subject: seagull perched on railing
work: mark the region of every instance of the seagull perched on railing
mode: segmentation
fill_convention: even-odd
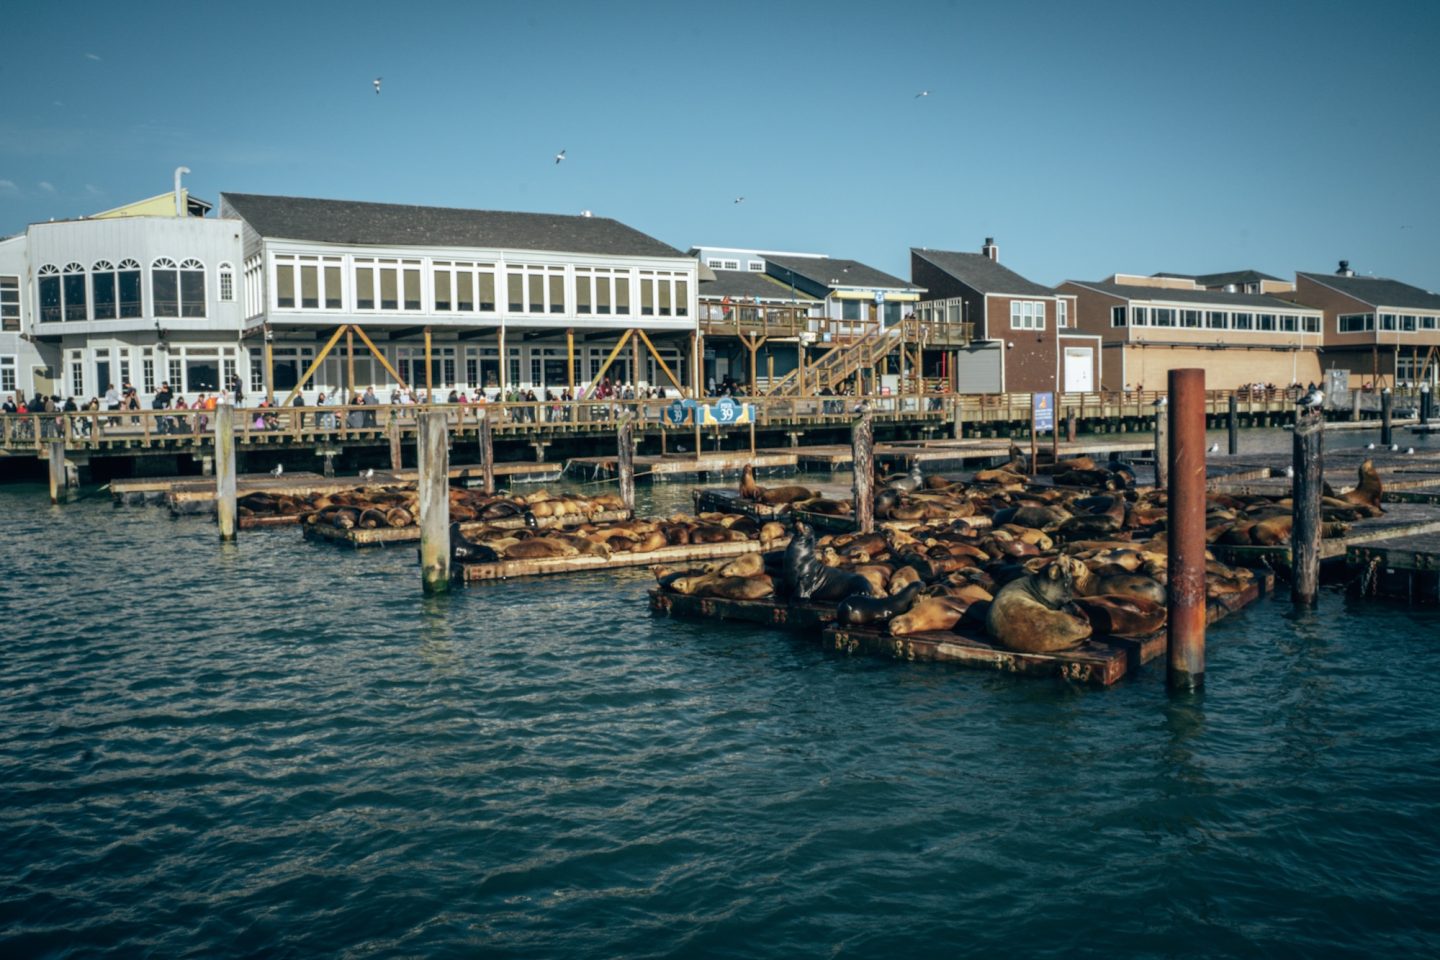
[[[283,464],[278,464],[278,462],[270,472],[271,475],[277,477],[281,476],[283,472]]]
[[[1208,453],[1218,453],[1220,450],[1220,446],[1217,441],[1211,445],[1207,450]]]
[[[1373,442],[1371,442],[1366,445],[1366,450],[1375,450],[1377,445]]]
[[[1317,410],[1322,406],[1324,399],[1324,392],[1317,387],[1311,390],[1297,401],[1297,406],[1304,411],[1311,412]]]
[[[373,479],[375,472],[374,468],[369,468],[360,474],[363,479],[368,480]]]

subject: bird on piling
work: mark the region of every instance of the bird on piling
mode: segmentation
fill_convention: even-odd
[[[1302,410],[1306,412],[1313,412],[1317,410],[1322,406],[1324,399],[1324,392],[1317,387],[1311,390],[1297,401],[1297,406]]]
[[[1211,445],[1207,450],[1208,453],[1218,453],[1220,450],[1220,445],[1216,442]]]
[[[278,462],[270,472],[271,475],[277,477],[281,476],[283,472],[283,464],[278,464]]]
[[[1289,479],[1293,479],[1294,475],[1294,470],[1293,465],[1287,465],[1285,469],[1285,476]]]

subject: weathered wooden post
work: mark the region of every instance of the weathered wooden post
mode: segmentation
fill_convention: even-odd
[[[872,413],[867,402],[863,407],[860,417],[852,425],[853,499],[853,512],[857,530],[863,533],[874,531],[874,469]]]
[[[955,396],[950,399],[952,428],[952,439],[963,439],[963,423],[961,406],[961,402],[959,396]]]
[[[448,431],[445,411],[427,409],[418,414],[417,432],[419,523],[421,530],[420,558],[423,590],[428,594],[448,591],[451,559],[448,460]]]
[[[1311,410],[1301,407],[1293,434],[1291,563],[1292,567],[1292,600],[1297,605],[1314,605],[1318,591],[1320,566],[1321,526],[1320,504],[1322,491],[1324,413],[1318,408]]]
[[[1168,623],[1167,682],[1170,690],[1197,691],[1204,686],[1206,610],[1206,512],[1205,379],[1203,369],[1172,369],[1168,375],[1169,395],[1168,582],[1167,589]]]
[[[1155,403],[1154,445],[1156,488],[1166,487],[1169,476],[1170,418],[1167,414],[1169,403],[1169,395],[1159,398]],[[1199,402],[1203,438],[1203,394]]]
[[[1067,442],[1074,444],[1077,436],[1077,418],[1074,408],[1069,408],[1067,412],[1066,423],[1066,432]]]
[[[236,480],[236,455],[234,441],[234,408],[230,402],[218,403],[213,411],[215,442],[216,508],[220,539],[224,541],[232,541],[236,538],[237,524]]]
[[[619,484],[619,494],[625,508],[633,517],[635,508],[634,447],[633,418],[628,411],[621,416],[617,429],[617,469]]]
[[[1238,402],[1235,394],[1231,393],[1228,399],[1227,424],[1228,438],[1228,453],[1233,456],[1238,454]]]
[[[478,453],[482,467],[483,483],[483,490],[488,495],[493,495],[495,491],[495,481],[494,458],[492,423],[488,410],[483,408],[478,411],[477,435]]]
[[[1361,390],[1354,388],[1350,388],[1351,400],[1351,405],[1350,422],[1356,422],[1361,419]]]
[[[402,470],[403,460],[400,425],[393,408],[390,419],[386,427],[387,438],[389,443],[390,464],[392,473]]]
[[[67,487],[65,467],[65,446],[63,440],[53,440],[48,443],[48,465],[50,496],[52,504],[59,504],[64,497],[64,492]]]
[[[1391,390],[1387,387],[1382,390],[1381,397],[1381,443],[1389,447],[1393,442],[1392,415],[1393,399]]]
[[[1420,385],[1420,395],[1419,410],[1420,422],[1422,426],[1427,426],[1432,412],[1432,402],[1431,385],[1427,382]]]

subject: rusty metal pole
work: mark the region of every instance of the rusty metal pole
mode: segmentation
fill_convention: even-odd
[[[866,404],[861,416],[852,426],[853,502],[853,512],[856,529],[863,534],[874,530],[874,466],[872,413]]]
[[[1321,530],[1320,504],[1323,485],[1323,414],[1319,409],[1309,412],[1301,407],[1293,434],[1291,563],[1292,569],[1292,600],[1297,605],[1314,605],[1318,591],[1320,567]]]
[[[1168,589],[1168,636],[1167,681],[1170,690],[1197,691],[1203,688],[1205,669],[1206,591],[1205,571],[1206,555],[1206,513],[1205,378],[1203,369],[1175,369],[1168,373],[1169,394]]]
[[[1387,387],[1383,389],[1381,396],[1381,443],[1389,447],[1393,442],[1392,416],[1393,400],[1391,389]]]

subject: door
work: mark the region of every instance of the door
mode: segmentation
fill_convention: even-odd
[[[47,397],[57,395],[57,390],[53,372],[49,366],[34,365],[32,369],[32,381],[34,393]]]
[[[1094,391],[1094,373],[1093,368],[1094,352],[1093,348],[1077,347],[1065,347],[1064,352],[1064,390],[1068,393],[1086,393]]]

